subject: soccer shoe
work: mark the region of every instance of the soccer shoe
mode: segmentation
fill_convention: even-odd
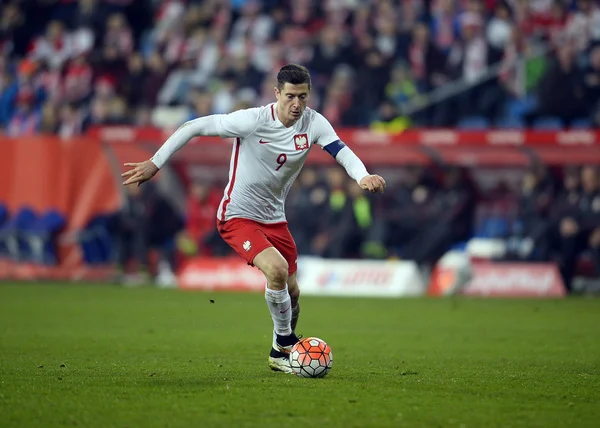
[[[281,353],[273,349],[272,349],[268,358],[268,365],[271,370],[286,373],[293,373],[290,363],[289,358],[289,354]]]
[[[294,334],[287,336],[278,336],[273,331],[273,339],[272,348],[268,360],[269,367],[274,371],[280,371],[286,373],[293,373],[289,360],[289,355],[293,347],[300,339]]]

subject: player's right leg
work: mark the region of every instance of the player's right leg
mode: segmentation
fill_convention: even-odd
[[[289,361],[289,354],[293,346],[298,340],[291,327],[292,313],[292,301],[287,287],[288,277],[288,263],[277,249],[273,247],[269,247],[260,252],[253,260],[253,264],[261,270],[267,279],[267,287],[265,292],[265,296],[274,324],[274,339],[268,361],[270,367],[274,370],[290,373],[292,372]]]
[[[273,344],[269,358],[269,366],[274,370],[292,373],[289,361],[289,353],[292,347],[298,340],[291,328],[291,299],[287,290],[288,271],[289,267],[288,263],[278,250],[274,248],[263,230],[264,226],[254,221],[246,219],[233,219],[226,222],[218,222],[218,230],[224,241],[251,265],[255,266],[261,270],[267,279],[267,287],[265,291],[265,297],[273,320],[274,328]]]

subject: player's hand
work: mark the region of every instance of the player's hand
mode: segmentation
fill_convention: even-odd
[[[373,193],[378,193],[380,190],[382,194],[386,186],[386,182],[381,176],[377,175],[369,175],[360,180],[360,187],[364,190],[368,190]]]
[[[145,161],[140,163],[125,163],[125,167],[131,167],[133,168],[120,175],[123,177],[130,177],[125,181],[124,181],[123,185],[128,185],[137,183],[138,186],[147,181],[151,179],[160,169],[150,160]]]

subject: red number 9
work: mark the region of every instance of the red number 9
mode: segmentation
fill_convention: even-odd
[[[287,156],[284,152],[277,157],[277,162],[279,166],[276,168],[276,172],[277,171],[284,165],[287,160]]]

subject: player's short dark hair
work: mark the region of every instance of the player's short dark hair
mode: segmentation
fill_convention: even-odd
[[[307,83],[310,91],[311,88],[311,77],[309,72],[307,68],[303,66],[296,64],[288,64],[281,68],[277,75],[277,88],[281,91],[286,82],[295,85]]]

